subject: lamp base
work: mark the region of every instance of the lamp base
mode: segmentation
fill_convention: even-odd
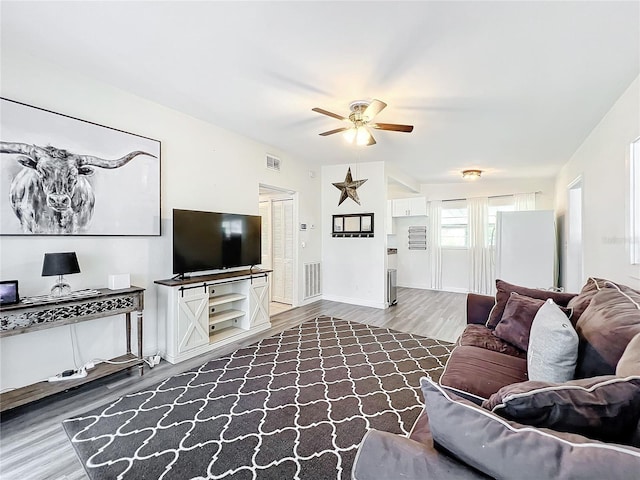
[[[59,276],[58,282],[51,288],[51,295],[56,297],[63,296],[67,295],[71,293],[71,288],[69,284],[65,282],[63,277]]]

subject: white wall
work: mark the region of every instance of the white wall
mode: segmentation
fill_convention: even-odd
[[[44,252],[77,251],[82,273],[67,277],[74,289],[106,287],[108,273],[130,272],[132,284],[145,288],[144,354],[152,354],[158,350],[155,280],[171,276],[171,214],[173,208],[197,209],[258,215],[258,183],[281,187],[299,192],[299,218],[301,222],[318,225],[320,221],[320,176],[311,179],[308,172],[311,168],[303,159],[290,157],[286,153],[85,77],[81,73],[64,70],[40,60],[3,48],[1,95],[7,98],[160,140],[162,144],[161,196],[162,202],[162,237],[0,237],[0,267],[2,279],[18,279],[22,297],[47,293],[53,279],[40,277]],[[0,342],[1,389],[17,387],[39,381],[73,366],[69,326],[2,338]],[[77,325],[80,350],[79,362],[85,362],[95,357],[106,358],[124,353],[124,319],[120,316]],[[298,232],[298,243],[305,241],[306,248],[300,248],[297,266],[301,283],[303,263],[320,260],[321,244],[320,229]],[[266,151],[282,158],[282,169],[279,174],[264,167]],[[296,303],[301,303],[302,289],[298,283]]]
[[[561,240],[561,282],[564,286],[567,261],[566,246],[568,227],[565,218],[567,210],[569,184],[581,174],[583,181],[583,221],[584,277],[596,276],[613,280],[640,289],[640,268],[629,263],[629,167],[630,145],[640,134],[640,76],[630,86],[584,141],[560,172],[556,181],[556,212]]]
[[[386,211],[386,184],[384,162],[370,162],[347,165],[322,166],[322,240],[323,298],[336,301],[385,309],[386,253],[385,215]],[[374,238],[332,238],[332,214],[374,213]],[[353,180],[368,179],[357,190],[361,205],[348,198],[339,206],[340,191],[332,183],[343,182],[350,165]]]

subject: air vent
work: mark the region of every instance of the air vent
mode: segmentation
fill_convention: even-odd
[[[304,298],[305,300],[315,296],[318,296],[322,294],[321,283],[321,265],[319,261],[314,263],[304,263]]]
[[[267,168],[271,170],[280,171],[281,167],[281,160],[278,158],[274,156],[267,154],[266,157],[267,164]]]

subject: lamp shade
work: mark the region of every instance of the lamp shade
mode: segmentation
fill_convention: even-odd
[[[42,276],[54,276],[78,273],[80,273],[80,270],[77,258],[75,252],[65,252],[61,253],[45,253],[42,271]]]

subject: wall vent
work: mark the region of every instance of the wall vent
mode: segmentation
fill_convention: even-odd
[[[267,154],[266,157],[266,163],[267,169],[273,170],[276,171],[280,171],[281,167],[281,160],[273,155]]]
[[[304,300],[321,295],[321,266],[319,261],[314,263],[304,263]]]

